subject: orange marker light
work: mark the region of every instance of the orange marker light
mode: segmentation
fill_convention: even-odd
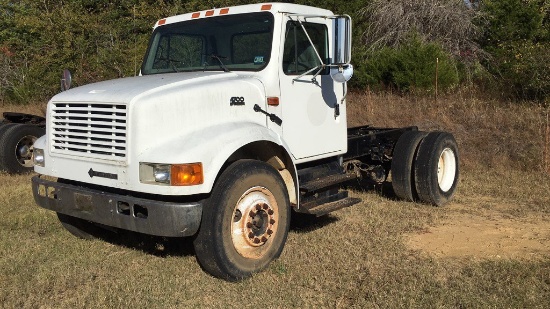
[[[267,104],[270,106],[278,106],[279,104],[279,98],[277,97],[268,97],[267,100]]]
[[[229,8],[225,8],[221,9],[219,14],[222,15],[229,13]]]
[[[206,11],[205,16],[212,16],[214,14],[214,10],[208,10],[210,11]]]
[[[176,186],[189,186],[202,184],[204,180],[203,175],[202,163],[194,163],[190,164],[177,164],[171,165],[171,185]]]
[[[199,18],[200,16],[200,12],[196,12],[191,14],[193,15],[190,17],[195,18]]]
[[[272,6],[271,4],[264,4],[263,6],[262,4],[261,10],[263,11],[267,10],[271,10]]]
[[[159,25],[164,25],[166,23],[166,19],[162,19],[158,21],[158,25],[161,26]]]

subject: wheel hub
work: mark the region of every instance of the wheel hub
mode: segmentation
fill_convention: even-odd
[[[27,167],[32,167],[33,165],[32,158],[33,160],[33,145],[37,138],[33,136],[25,136],[19,140],[16,146],[15,152],[17,160],[22,166]]]
[[[438,165],[437,174],[438,178],[438,182],[440,189],[444,192],[450,190],[454,183],[457,169],[457,164],[455,155],[453,151],[449,148],[445,148],[440,155]]]
[[[278,207],[275,199],[272,194],[268,189],[261,187],[254,187],[245,192],[238,201],[235,209],[231,228],[233,245],[239,254],[248,258],[256,258],[262,255],[271,245],[270,240],[277,230],[277,225]]]

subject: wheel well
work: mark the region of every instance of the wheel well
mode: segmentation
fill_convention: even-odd
[[[247,144],[236,151],[228,158],[219,174],[224,170],[232,163],[238,160],[245,159],[250,159],[264,162],[270,165],[278,171],[283,179],[287,188],[289,199],[292,206],[297,205],[297,191],[298,193],[296,174],[296,169],[290,156],[283,147],[268,141],[258,141]]]
[[[44,117],[28,114],[20,113],[8,112],[4,112],[2,115],[5,120],[12,123],[19,123],[24,124],[35,125],[41,127],[45,127],[46,123],[46,119]]]

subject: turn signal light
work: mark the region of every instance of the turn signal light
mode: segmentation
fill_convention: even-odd
[[[171,165],[171,185],[176,186],[185,186],[198,185],[203,183],[203,171],[201,163],[194,163],[190,164],[177,164]]]

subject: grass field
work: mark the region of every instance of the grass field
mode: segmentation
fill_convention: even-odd
[[[382,126],[420,125],[422,129],[446,129],[456,134],[461,152],[462,172],[458,190],[453,202],[442,208],[396,201],[386,186],[367,192],[354,188],[351,195],[363,197],[364,202],[315,220],[293,223],[284,252],[266,271],[240,283],[229,283],[210,277],[196,263],[190,239],[164,239],[128,233],[109,236],[104,240],[83,241],[75,238],[62,228],[53,212],[35,206],[30,189],[29,175],[19,176],[0,175],[0,308],[192,308],[196,307],[333,308],[550,308],[550,177],[544,171],[544,108],[531,105],[514,105],[469,98],[465,95],[438,101],[354,93],[349,99],[350,123],[356,125],[367,122]],[[18,107],[0,107],[4,111]]]

